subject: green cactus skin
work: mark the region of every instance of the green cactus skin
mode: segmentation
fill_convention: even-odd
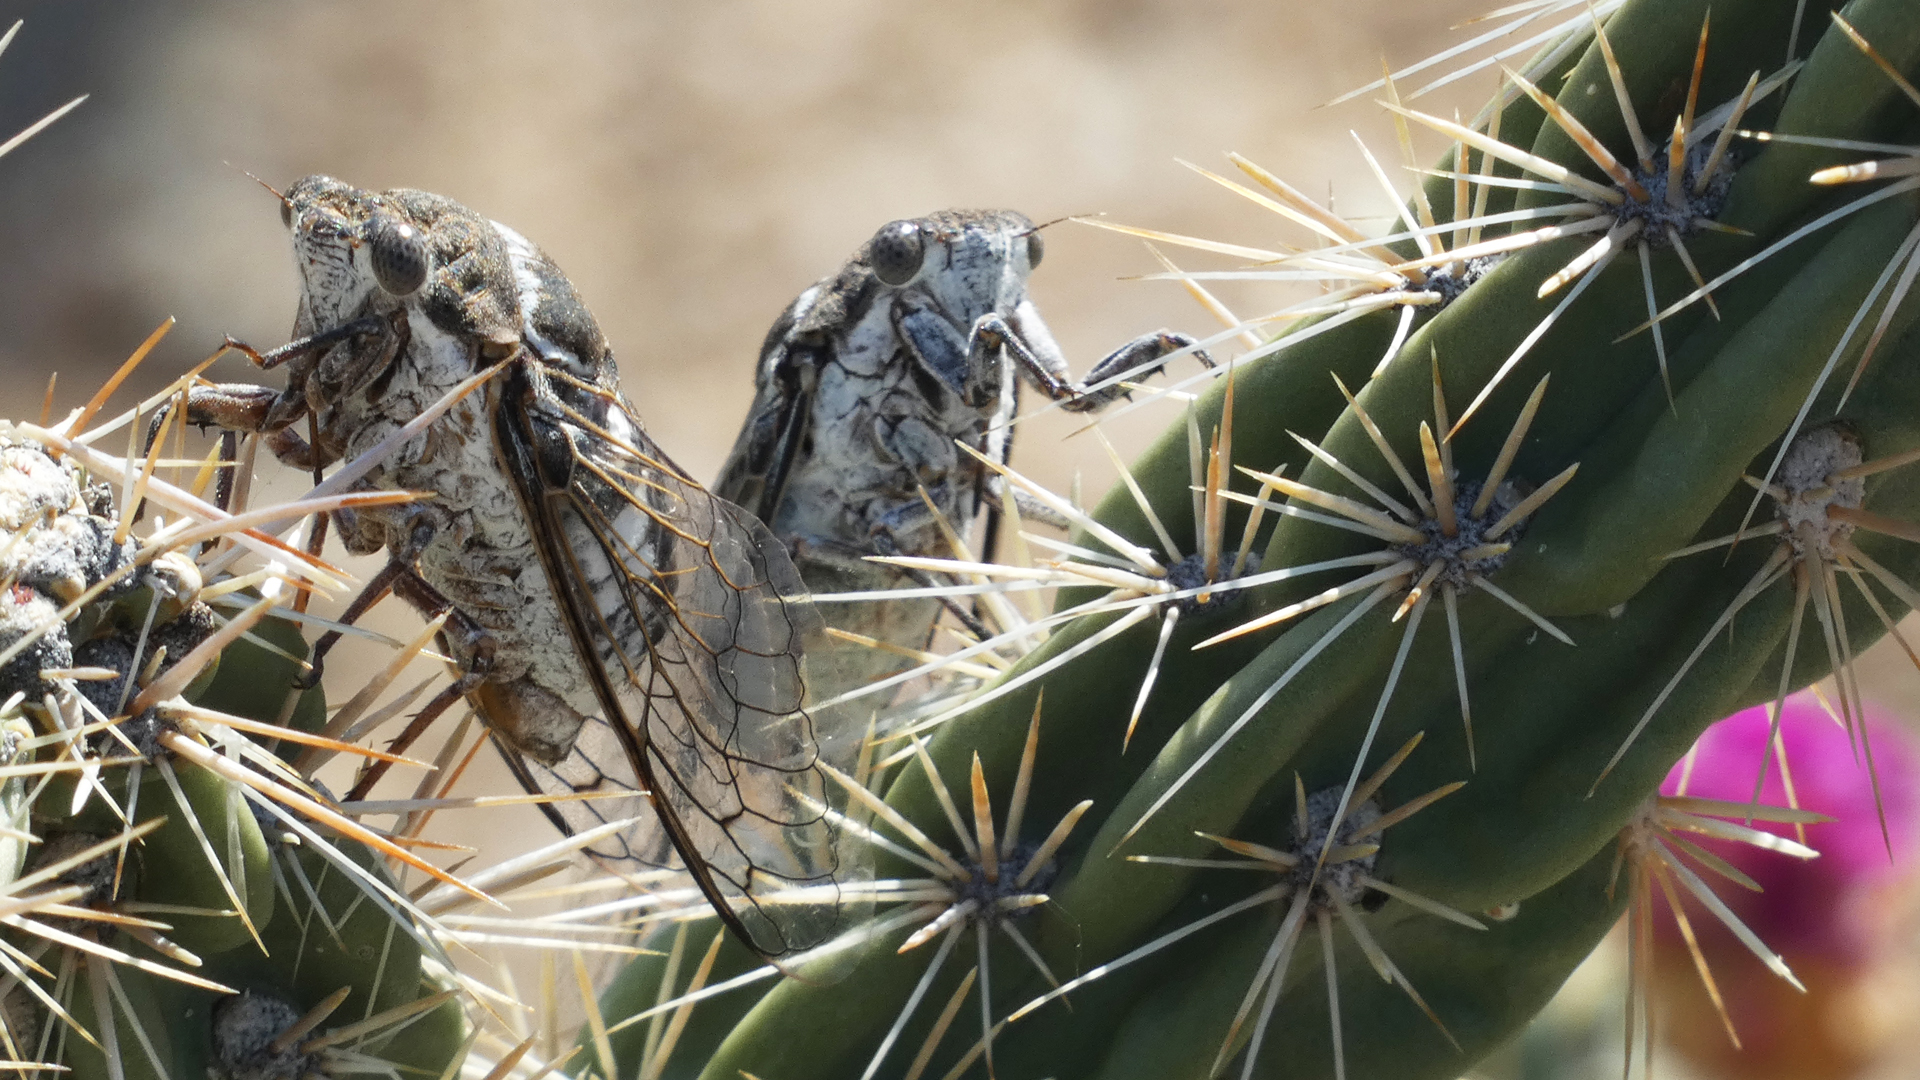
[[[1607,886],[1614,854],[1609,847],[1549,889],[1523,903],[1516,917],[1479,932],[1423,917],[1372,921],[1376,937],[1430,1003],[1448,1002],[1447,1029],[1462,1048],[1457,1051],[1399,988],[1383,983],[1348,940],[1337,946],[1347,1069],[1352,1076],[1396,1076],[1411,1080],[1452,1078],[1498,1044],[1533,1014],[1616,922],[1626,900],[1623,892],[1609,900]],[[1188,1077],[1203,1080],[1248,981],[1278,922],[1278,917],[1222,925],[1229,932],[1161,965],[1161,978],[1115,1026],[1098,1066],[1083,1073],[1104,1080]],[[1317,948],[1300,951],[1275,1020],[1285,1019],[1288,1031],[1270,1035],[1255,1076],[1284,1078],[1331,1075],[1332,1065],[1326,992]],[[1081,1074],[1068,1062],[1060,1061],[1056,1075]]]
[[[443,1002],[411,1024],[387,1037],[369,1041],[368,1050],[399,1066],[405,1076],[410,1070],[419,1074],[439,1075],[463,1060],[472,1032],[463,1002],[457,997]],[[415,999],[451,988],[428,980],[415,993]]]
[[[755,987],[692,1003],[678,1041],[656,1075],[663,1080],[685,1080],[697,1076],[716,1048],[756,1000]],[[655,953],[639,956],[621,968],[601,993],[598,1005],[610,1024],[643,1012],[662,1003],[662,981],[667,971],[675,929],[667,926],[644,942]],[[648,1021],[642,1021],[608,1036],[619,1076],[609,1080],[634,1080],[639,1075],[648,1037]],[[716,922],[704,922],[689,927],[669,1000],[687,989],[693,974],[718,933],[725,933]],[[763,964],[729,935],[723,942],[705,985],[710,986],[747,973]],[[591,1032],[583,1029],[580,1042],[590,1063],[594,1053]],[[662,1016],[663,1024],[672,1020],[670,1012]]]
[[[1911,105],[1889,79],[1841,34],[1828,32],[1809,19],[1803,30],[1803,41],[1811,30],[1815,43],[1773,127],[1778,131],[1835,138],[1870,139],[1892,137],[1911,122]],[[1726,219],[1761,235],[1777,232],[1823,200],[1823,193],[1805,183],[1815,170],[1857,158],[1844,151],[1787,144],[1772,144],[1729,195]],[[1898,69],[1910,73],[1920,60],[1920,25],[1913,20],[1911,8],[1899,0],[1851,0],[1839,12]]]
[[[167,823],[147,837],[140,854],[138,898],[144,902],[231,911],[232,904],[221,884],[209,873],[200,837],[190,825],[196,823],[244,904],[254,929],[262,931],[274,920],[275,899],[266,843],[245,801],[231,785],[200,768],[183,764],[173,766],[185,805],[158,776],[145,777],[138,811],[140,822],[164,816]],[[239,917],[170,916],[171,938],[202,957],[240,947],[253,947],[253,933]]]
[[[1328,373],[1338,375],[1350,388],[1363,385],[1393,337],[1392,313],[1375,313],[1257,361],[1235,364],[1236,394],[1242,410],[1257,402],[1288,402],[1287,424],[1245,423],[1236,433],[1236,459],[1252,467],[1270,471],[1285,466],[1288,475],[1297,475],[1310,456],[1287,434],[1287,428],[1316,439],[1346,406]],[[1194,536],[1188,433],[1184,423],[1175,423],[1144,450],[1129,468],[1160,519],[1176,540]],[[1125,487],[1117,484],[1098,502],[1094,516],[1128,538],[1152,546],[1155,536]],[[1211,432],[1219,425],[1225,406],[1225,381],[1215,379],[1194,406],[1202,432]],[[1234,489],[1252,493],[1259,486],[1236,475]],[[1077,534],[1074,543],[1098,542]]]
[[[421,999],[441,989],[422,973],[421,948],[415,938],[367,898],[360,885],[318,854],[302,847],[282,845],[275,858],[284,861],[277,871],[287,890],[280,895],[280,909],[262,931],[265,953],[248,943],[207,959],[206,972],[231,987],[273,994],[304,1011],[341,988],[352,989],[322,1031]],[[437,1073],[461,1054],[468,1032],[459,1002],[450,1000],[393,1036],[371,1038],[362,1050],[398,1064]],[[379,858],[360,844],[335,836],[330,842],[357,865],[385,881]],[[311,897],[292,874],[295,862],[313,888]],[[207,1054],[207,1031],[194,1030],[195,1048]],[[266,876],[272,888],[273,870]]]
[[[1349,944],[1338,952],[1348,1075],[1457,1076],[1531,1017],[1619,914],[1607,888],[1614,836],[1707,722],[1776,693],[1792,595],[1777,585],[1743,608],[1734,634],[1706,651],[1603,783],[1594,784],[1625,736],[1771,550],[1771,538],[1742,545],[1730,558],[1665,559],[1687,543],[1733,531],[1753,499],[1740,474],[1760,472],[1920,207],[1905,195],[1845,217],[1715,290],[1717,321],[1699,304],[1664,323],[1673,394],[1661,384],[1649,335],[1613,340],[1645,319],[1644,283],[1628,258],[1598,277],[1451,443],[1460,475],[1482,471],[1541,374],[1553,382],[1512,470],[1534,484],[1579,461],[1578,479],[1535,517],[1496,580],[1575,639],[1568,649],[1485,596],[1461,602],[1479,757],[1468,770],[1446,635],[1430,627],[1417,639],[1374,746],[1389,747],[1422,730],[1428,740],[1382,791],[1390,801],[1461,779],[1466,788],[1399,825],[1377,862],[1380,877],[1468,912],[1520,901],[1519,916],[1479,933],[1417,916],[1396,901],[1365,920],[1462,1046],[1456,1052],[1397,988],[1382,983]],[[1093,797],[1092,824],[1062,854],[1062,873],[1032,940],[1056,971],[1084,971],[1242,895],[1217,872],[1131,865],[1114,853],[1130,828],[1205,747],[1358,604],[1350,599],[1248,640],[1196,653],[1172,647],[1140,732],[1124,758],[1113,748],[1137,683],[1112,673],[1138,670],[1153,642],[1146,626],[942,727],[928,748],[946,776],[959,777],[977,750],[992,787],[1011,774],[1035,699],[1045,698],[1032,821]],[[1096,1077],[1205,1076],[1278,912],[1215,927],[1075,993],[1072,1014],[1051,1004],[995,1038],[999,1073]],[[1402,632],[1379,611],[1359,616],[1118,852],[1204,856],[1193,829],[1240,836],[1287,813],[1296,771],[1310,788],[1343,781]],[[1399,486],[1332,385],[1331,371],[1358,388],[1392,329],[1377,315],[1237,369],[1236,460],[1357,498],[1356,488],[1283,435],[1298,430],[1389,491]],[[1516,253],[1419,328],[1359,399],[1406,461],[1418,461],[1413,429],[1432,416],[1430,358],[1436,354],[1454,417],[1558,297],[1536,298],[1536,286],[1592,240],[1576,237]],[[702,1076],[836,1077],[858,1074],[925,962],[892,954],[900,938],[874,943],[836,987],[785,981],[768,990],[719,1046]],[[1898,90],[1817,12],[1803,24],[1799,75],[1742,126],[1847,139],[1898,140],[1914,120]],[[1868,191],[1811,187],[1810,172],[1859,155],[1772,142],[1747,146],[1720,216],[1753,236],[1701,235],[1692,250],[1708,278]],[[1663,138],[1689,76],[1706,3],[1637,0],[1610,19],[1610,38],[1650,137]],[[1920,305],[1907,303],[1843,414],[1875,458],[1920,446]],[[1716,3],[1701,102],[1706,109],[1781,66],[1792,4]],[[1279,1008],[1290,1035],[1268,1044],[1255,1076],[1331,1077],[1325,989],[1316,950],[1302,950]],[[1136,461],[1132,473],[1174,537],[1192,533],[1186,427],[1178,423]],[[1626,136],[1595,46],[1540,82],[1617,149]],[[1896,0],[1854,0],[1842,13],[1904,72],[1920,68],[1920,11]],[[1306,520],[1276,522],[1263,567],[1299,565],[1375,546]],[[1504,114],[1502,137],[1597,176],[1564,134],[1523,98]],[[890,805],[944,839],[943,818],[921,771],[907,769],[885,794]],[[1920,478],[1898,469],[1869,481],[1868,507],[1904,521],[1920,513]],[[995,1017],[1045,990],[1011,949],[995,951]],[[1235,617],[1298,600],[1339,580],[1331,574],[1265,587]],[[1095,516],[1149,546],[1153,533],[1118,485]],[[1861,548],[1908,581],[1920,570],[1914,545],[1860,535]],[[1842,600],[1857,651],[1880,633],[1877,617],[1853,595]],[[1662,304],[1693,289],[1670,255],[1653,273]],[[1802,647],[1790,679],[1798,686],[1827,673],[1824,650]],[[1096,630],[1070,626],[1018,667],[1024,671]],[[1217,382],[1196,405],[1203,432],[1219,421],[1225,386]],[[940,1076],[969,1043],[951,1034],[928,1073]],[[1807,423],[1830,417],[1844,378],[1831,380]],[[944,1001],[965,964],[937,979],[927,1000]],[[1850,372],[1866,329],[1839,350],[1838,371]],[[931,1020],[917,1016],[899,1045],[915,1047]],[[1176,642],[1210,636],[1211,625],[1181,629]]]
[[[1748,465],[1788,424],[1869,287],[1913,222],[1915,207],[1904,200],[1891,200],[1850,222],[1723,345],[1712,333],[1713,354],[1667,410],[1633,439],[1634,451],[1614,450],[1617,471],[1590,491],[1579,512],[1546,516],[1528,540],[1546,550],[1523,571],[1516,564],[1515,585],[1552,613],[1592,613],[1629,599],[1660,569],[1660,557],[1689,541]],[[1759,379],[1775,380],[1790,392],[1758,396],[1751,391]],[[1896,315],[1895,334],[1913,314],[1904,310]],[[1825,397],[1831,402],[1840,387],[1834,386]],[[1643,398],[1641,413],[1654,412]]]
[[[168,1080],[172,1078],[205,1076],[204,1058],[175,1046],[175,1035],[194,1031],[207,1020],[211,996],[194,992],[178,993],[181,988],[133,969],[122,968],[115,974],[134,1009],[140,1032],[115,1000],[112,1007],[115,1060],[126,1080]],[[62,1060],[76,1080],[113,1080],[105,1053],[69,1031],[63,1031],[65,1050]],[[97,1016],[93,985],[87,977],[76,976],[67,1010],[106,1044]],[[143,1032],[154,1054],[148,1056],[139,1041]]]
[[[306,1009],[342,986],[353,989],[329,1023],[342,1025],[443,990],[422,972],[420,942],[368,899],[362,886],[310,848],[277,844],[281,881],[287,882],[294,862],[314,889],[319,904],[295,881],[280,895],[278,915],[262,931],[266,954],[247,943],[209,960],[208,967],[231,985],[264,988]],[[311,732],[325,726],[325,695],[318,686],[302,691],[293,688],[308,649],[297,625],[287,620],[266,619],[252,633],[270,646],[243,639],[228,647],[223,677],[190,699],[202,707]],[[392,1036],[371,1038],[360,1048],[405,1070],[438,1075],[465,1052],[469,1029],[462,1003],[455,1000],[443,1003]],[[379,858],[360,843],[321,832],[346,857],[382,881],[388,880]],[[293,757],[298,744],[282,743],[282,756]],[[271,892],[275,875],[270,869],[264,877]]]
[[[142,768],[135,803],[134,824],[165,820],[128,859],[132,867],[133,899],[223,913],[234,910],[231,898],[212,872],[200,836],[205,836],[222,871],[233,886],[256,930],[264,928],[273,916],[275,903],[267,849],[255,820],[231,785],[195,766],[180,762],[172,765],[184,806],[156,768]],[[74,789],[70,780],[51,782],[35,804],[35,826],[40,831],[81,831],[104,837],[120,832],[122,824],[97,797],[77,816],[67,815]],[[244,921],[233,915],[172,914],[162,918],[173,926],[166,936],[201,957],[253,943],[253,935]],[[103,786],[122,807],[128,802],[127,771],[115,769],[103,777]],[[49,816],[46,811],[58,808],[58,816]]]
[[[266,723],[282,723],[297,730],[314,733],[324,726],[327,712],[324,692],[318,685],[303,691],[294,690],[309,648],[297,624],[288,620],[269,617],[256,624],[249,637],[236,641],[225,650],[217,676],[202,687],[191,688],[183,696],[198,706]],[[298,698],[289,709],[286,697],[297,692]],[[283,744],[282,753],[290,755],[292,744]]]
[[[151,742],[187,713],[165,701],[122,729],[155,755],[134,766],[123,742],[103,742],[85,752],[114,760],[98,771],[98,788],[77,811],[74,772],[8,778],[0,787],[0,815],[12,829],[29,828],[42,838],[73,833],[108,839],[131,827],[158,824],[128,851],[116,901],[150,906],[134,909],[167,925],[161,935],[199,960],[157,954],[130,935],[99,924],[74,930],[114,949],[224,985],[267,992],[306,1010],[343,986],[353,991],[322,1032],[431,995],[442,989],[422,973],[419,928],[397,922],[313,850],[283,848],[278,825],[271,845],[244,789],[213,771],[167,757]],[[211,1016],[223,996],[55,944],[41,959],[51,971],[71,970],[58,992],[77,1021],[108,1043],[96,1003],[114,1017],[108,1055],[33,1003],[46,1054],[88,1080],[205,1077],[213,1060]],[[307,647],[296,623],[268,618],[189,681],[182,695],[193,707],[312,732],[325,724],[326,704],[320,689],[294,690]],[[127,641],[147,630],[152,647],[166,646],[170,666],[208,634],[207,606],[197,602],[198,571],[175,553],[134,574],[131,585],[79,610],[63,630],[76,651],[96,664],[124,653],[86,649],[93,641]],[[393,1034],[374,1034],[355,1047],[419,1075],[440,1075],[464,1053],[469,1036],[463,1004],[447,1000]],[[81,513],[81,499],[52,507],[49,547],[86,554],[86,539],[114,523]],[[10,837],[0,842],[0,878],[15,882],[34,847]],[[382,881],[381,858],[358,843],[333,837],[329,843]],[[28,456],[24,468],[41,470],[15,488],[68,498],[46,480],[60,477]],[[0,728],[9,740],[41,734],[22,716],[10,716]],[[315,890],[285,886],[285,875],[297,864]],[[27,931],[8,931],[16,945],[34,945]],[[27,1038],[22,1052],[38,1052],[42,1044]],[[111,682],[95,702],[113,702]],[[113,807],[132,811],[124,823]]]
[[[421,994],[420,945],[365,897],[360,885],[317,854],[295,847],[279,856],[299,863],[320,900],[273,922],[263,934],[268,953],[264,970],[294,1001],[310,1005],[343,986],[354,987],[338,1016],[355,1019],[418,999]],[[351,841],[332,837],[334,845],[353,862],[384,879],[385,873],[372,853]],[[227,960],[238,970],[257,959],[258,951],[242,950]]]
[[[329,1023],[343,1024],[417,1000],[441,989],[422,973],[420,942],[369,900],[361,885],[310,848],[281,843],[278,825],[269,828],[276,836],[279,880],[287,885],[274,918],[262,928],[263,953],[250,942],[240,943],[208,961],[208,968],[232,986],[264,989],[307,1009],[343,986],[353,989]],[[221,676],[189,699],[201,707],[310,732],[325,726],[326,702],[321,688],[294,689],[308,648],[297,624],[270,617],[251,632],[260,642],[243,638],[227,648]],[[462,1052],[469,1031],[460,1002],[448,1001],[407,1026],[403,1034],[369,1040],[363,1049],[400,1067],[437,1074]],[[379,858],[362,844],[324,832],[320,834],[347,858],[383,882],[388,880]],[[275,894],[275,869],[265,863],[269,845],[262,842],[260,867],[249,866],[249,882],[262,881],[270,898]],[[292,875],[295,863],[315,892],[311,897]],[[290,758],[298,744],[284,743],[280,752]]]

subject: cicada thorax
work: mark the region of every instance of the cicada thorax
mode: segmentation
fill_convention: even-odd
[[[788,546],[808,587],[817,595],[878,592],[927,584],[923,576],[868,559],[874,555],[947,556],[949,530],[969,536],[988,495],[988,470],[960,446],[1003,462],[1019,387],[1013,359],[1002,350],[979,348],[972,332],[980,320],[1013,313],[1024,301],[1031,221],[1007,211],[959,211],[884,227],[839,273],[803,292],[772,327],[763,346],[756,406],[715,489],[759,514]],[[819,701],[905,671],[916,663],[900,650],[926,649],[945,606],[937,597],[833,603],[822,612],[830,625],[853,636],[825,642],[809,653],[811,684]]]
[[[990,395],[994,407],[982,410],[906,356],[896,355],[871,374],[830,363],[820,375],[820,395],[847,403],[840,421],[853,437],[825,449],[839,456],[839,468],[801,470],[769,524],[778,536],[792,538],[793,558],[808,586],[819,595],[909,588],[919,582],[900,568],[865,560],[866,555],[947,555],[949,550],[942,525],[968,531],[981,509],[986,470],[958,448],[963,443],[985,453],[1000,453],[1005,433],[994,429],[994,420],[1013,411]],[[922,597],[836,605],[825,615],[835,628],[881,642],[924,649],[942,614],[941,600]],[[819,699],[899,673],[914,665],[908,657],[843,640],[827,642],[810,656]],[[993,395],[999,390],[978,379],[974,388]]]
[[[387,462],[364,480],[365,485],[434,493],[432,500],[378,511],[375,522],[354,522],[340,531],[352,548],[374,540],[390,551],[414,550],[419,575],[473,626],[485,634],[486,659],[481,682],[470,694],[482,718],[510,747],[548,766],[564,759],[596,706],[583,663],[562,620],[557,599],[543,571],[533,527],[500,472],[486,397],[477,394],[453,408],[427,431],[399,445]],[[392,366],[378,399],[358,395],[341,400],[325,417],[353,433],[346,439],[348,456],[377,444],[476,370],[479,350],[429,328],[416,334],[407,362]],[[476,641],[450,634],[447,646],[462,669],[474,670]]]

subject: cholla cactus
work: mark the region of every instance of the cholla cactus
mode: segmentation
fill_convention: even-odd
[[[953,651],[967,681],[989,655],[1014,666],[930,710],[879,716],[880,761],[927,754],[951,792],[916,765],[868,783],[889,809],[871,828],[898,842],[894,818],[944,844],[975,754],[990,790],[1021,774],[1023,736],[1042,691],[1045,735],[1030,772],[1029,821],[1050,821],[1091,799],[1027,936],[1035,957],[992,954],[990,997],[964,965],[923,988],[902,927],[865,942],[838,983],[767,979],[696,1000],[702,1008],[761,993],[745,1016],[678,1044],[668,1072],[714,1076],[855,1076],[884,1042],[934,1047],[915,1075],[986,1069],[978,1038],[934,1011],[890,1035],[907,994],[1009,1021],[991,1031],[997,1075],[1456,1076],[1523,1023],[1646,885],[1611,887],[1617,837],[1641,825],[1666,771],[1710,720],[1835,672],[1846,714],[1858,709],[1850,661],[1914,601],[1914,380],[1907,290],[1916,207],[1898,137],[1914,117],[1904,84],[1920,61],[1920,21],[1907,4],[1855,0],[1830,21],[1772,2],[1706,4],[1630,1],[1614,5],[1530,5],[1539,55],[1499,77],[1500,92],[1477,121],[1442,121],[1383,83],[1387,107],[1454,142],[1388,236],[1359,236],[1269,171],[1236,161],[1257,186],[1239,188],[1331,245],[1300,253],[1136,229],[1243,265],[1188,271],[1159,263],[1228,324],[1205,347],[1249,346],[1217,379],[1064,544],[1003,569],[978,556],[918,565],[961,582],[955,597],[1059,587],[1046,635],[1002,621],[994,643]],[[1276,887],[1222,865],[1218,844],[1266,845],[1296,873],[1304,854],[1274,846],[1295,811],[1296,775],[1335,821],[1364,793],[1388,807],[1464,781],[1460,790],[1372,839],[1365,875],[1393,888],[1338,912],[1360,932],[1268,965],[1285,904],[1259,926],[1207,921]],[[1319,280],[1342,292],[1251,318],[1228,312],[1206,283],[1229,279]],[[1191,583],[1231,602],[1172,608],[1179,563],[1209,539],[1231,572]],[[1390,748],[1423,731],[1427,742],[1371,793],[1360,784]],[[1447,295],[1424,287],[1433,268],[1501,256]],[[1796,446],[1839,430],[1858,452],[1814,467]],[[1307,864],[1304,895],[1356,856],[1348,844]],[[1470,516],[1481,534],[1459,549],[1416,556]],[[1231,544],[1257,505],[1253,558],[1238,566]],[[1746,519],[1756,487],[1781,503],[1783,516]],[[1061,978],[1072,1009],[1023,1007],[1055,993],[1043,971]],[[1449,630],[1415,633],[1431,597]],[[1859,368],[1874,353],[1850,396],[1831,372]],[[1150,951],[1165,936],[1205,923],[1192,937]]]
[[[248,526],[214,510],[217,529],[157,520],[148,538],[136,537],[115,507],[116,491],[77,462],[108,460],[76,442],[56,461],[46,444],[67,440],[44,429],[18,428],[0,435],[0,483],[4,483],[8,760],[10,889],[19,899],[0,958],[11,997],[39,1006],[7,1017],[9,1058],[66,1064],[81,1075],[332,1075],[387,1061],[419,1066],[450,1059],[464,1035],[458,1010],[417,1026],[448,998],[422,989],[422,953],[440,951],[361,840],[378,838],[320,803],[271,748],[306,741],[325,713],[317,694],[290,690],[305,648],[291,623],[262,623],[274,599],[245,600],[240,578],[210,582],[189,552],[203,539],[236,536]],[[122,463],[117,475],[142,496],[159,484]],[[416,1042],[389,1047],[389,1030],[411,1021]],[[173,489],[161,500],[189,506],[198,499]],[[328,858],[361,877],[357,882],[325,869]],[[274,854],[305,836],[303,854]],[[248,1005],[224,1004],[236,990],[246,990]],[[281,571],[272,578],[310,584],[296,572]]]
[[[200,498],[217,467],[101,451],[98,402],[61,424],[18,425],[3,444],[0,790],[0,1047],[13,1062],[61,1063],[87,1076],[340,1074],[681,1076],[1457,1076],[1526,1022],[1634,899],[1692,883],[1675,829],[1741,834],[1737,805],[1659,802],[1659,783],[1710,720],[1833,674],[1843,720],[1860,712],[1852,658],[1919,601],[1920,332],[1912,329],[1920,182],[1902,138],[1919,106],[1920,16],[1909,0],[1853,0],[1832,18],[1775,1],[1656,0],[1591,5],[1539,0],[1474,46],[1528,51],[1473,121],[1431,117],[1392,79],[1379,87],[1415,162],[1414,132],[1439,131],[1452,145],[1381,237],[1333,216],[1272,171],[1236,160],[1255,188],[1223,180],[1326,242],[1306,253],[1133,230],[1244,264],[1191,272],[1157,261],[1227,325],[1205,348],[1246,347],[1240,358],[1165,394],[1135,386],[1136,408],[1170,395],[1187,410],[1094,508],[1005,476],[1076,525],[1065,539],[1015,529],[1007,565],[953,524],[953,559],[917,559],[995,632],[857,695],[877,715],[841,819],[843,842],[873,849],[872,917],[815,951],[768,966],[720,933],[696,890],[670,876],[549,885],[594,834],[458,876],[422,855],[431,816],[480,801],[452,786],[481,732],[460,725],[412,799],[335,803],[315,778],[425,690],[390,691],[435,625],[331,717],[316,690],[301,691],[303,594],[342,586],[337,570],[273,530],[374,497],[336,494],[253,511]],[[1323,283],[1331,295],[1242,319],[1206,290],[1213,278]],[[522,993],[488,952],[513,945],[550,950],[541,993]],[[486,908],[558,896],[570,912],[533,922]],[[604,985],[586,955],[628,956],[653,947]],[[577,990],[585,1023],[567,1037],[559,1011]]]

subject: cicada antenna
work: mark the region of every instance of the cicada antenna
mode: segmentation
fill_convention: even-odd
[[[236,170],[269,192],[284,205],[291,206],[291,201],[286,195],[266,181],[251,172],[233,165],[231,162],[223,161],[225,165]]]

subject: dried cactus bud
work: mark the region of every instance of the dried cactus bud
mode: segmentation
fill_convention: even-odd
[[[212,1058],[208,1073],[215,1080],[300,1080],[310,1074],[324,1076],[317,1054],[301,1053],[297,1038],[290,1046],[279,1040],[302,1018],[303,1012],[279,997],[264,993],[247,991],[216,1003],[212,1011]]]

